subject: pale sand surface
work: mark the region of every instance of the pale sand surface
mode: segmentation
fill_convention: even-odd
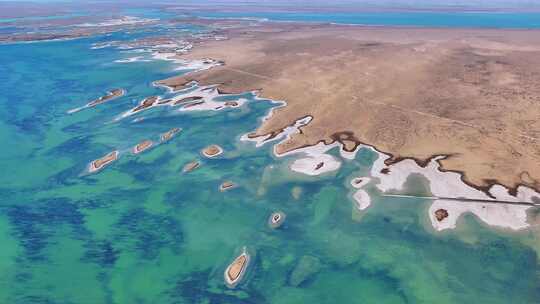
[[[172,97],[167,99],[157,96],[153,96],[146,98],[133,108],[123,113],[116,118],[116,121],[155,107],[167,106],[172,107],[178,107],[180,112],[187,111],[205,111],[209,110],[216,111],[239,107],[248,101],[244,98],[240,98],[233,103],[222,101],[216,101],[216,98],[227,96],[227,94],[220,94],[218,90],[213,86],[207,86],[197,87],[195,83],[192,85],[193,90],[178,91],[177,94]],[[196,98],[198,99],[184,102],[184,100],[190,100],[190,98]]]
[[[364,210],[369,207],[371,203],[371,199],[368,193],[364,190],[357,190],[353,195],[353,197],[356,203],[356,207],[360,210]]]
[[[368,208],[371,204],[371,198],[369,194],[365,190],[361,189],[371,182],[371,178],[367,177],[357,177],[353,179],[352,179],[350,183],[353,188],[358,189],[352,196],[356,204],[356,207],[360,210],[364,210]]]
[[[91,162],[88,167],[88,172],[90,173],[94,173],[99,171],[111,163],[117,160],[119,155],[119,151],[115,150],[102,157]]]
[[[151,140],[146,140],[142,142],[133,147],[132,151],[134,154],[138,154],[152,147],[153,143]]]
[[[225,181],[219,186],[219,190],[222,192],[229,190],[236,187],[236,186],[237,185],[230,181]]]
[[[261,97],[286,101],[287,105],[276,109],[253,136],[278,134],[301,118],[310,116],[314,119],[276,146],[276,154],[323,142],[329,144],[338,141],[344,144],[346,150],[353,151],[359,143],[366,143],[394,156],[386,162],[392,163],[404,158],[416,158],[421,165],[435,155],[452,155],[439,161],[444,169],[465,172],[464,181],[484,191],[496,181],[515,190],[521,184],[540,189],[540,81],[540,31],[498,30],[381,28],[328,25],[308,25],[284,23],[264,23],[256,27],[237,27],[221,31],[229,40],[199,42],[190,53],[178,58],[188,60],[209,58],[226,63],[205,71],[160,82],[177,89],[194,80],[203,85],[220,84],[219,89],[224,92],[241,92],[259,90]]]
[[[429,182],[429,189],[432,194],[437,197],[464,198],[486,200],[494,199],[513,202],[532,202],[532,198],[540,195],[532,189],[522,186],[518,187],[515,196],[509,194],[508,189],[500,185],[493,185],[486,193],[463,183],[460,174],[453,172],[441,172],[438,157],[432,160],[424,167],[419,166],[415,161],[407,159],[388,166],[384,161],[391,157],[372,149],[378,153],[379,157],[371,169],[371,175],[380,180],[376,187],[383,192],[396,191],[402,191],[408,177],[412,174],[422,174]],[[458,220],[463,213],[472,213],[482,221],[489,225],[516,230],[523,229],[529,227],[527,220],[527,210],[532,206],[506,204],[469,202],[439,199],[434,201],[429,210],[429,217],[434,228],[439,231],[441,230],[455,228]],[[434,216],[437,209],[444,209],[448,211],[448,217],[439,222]]]
[[[291,170],[297,172],[313,176],[319,175],[330,172],[335,171],[341,166],[341,162],[340,162],[332,156],[327,154],[323,154],[311,155],[304,158],[300,158],[295,160],[290,166]]]
[[[183,167],[182,172],[187,173],[192,171],[196,169],[200,166],[200,162],[198,161],[195,161],[188,163]]]
[[[277,157],[282,157],[290,155],[301,155],[291,163],[289,167],[292,171],[312,176],[317,176],[326,173],[337,171],[341,166],[341,161],[335,157],[325,153],[328,151],[338,146],[338,143],[327,145],[321,142],[313,146],[307,146],[280,154],[276,153],[275,149],[274,152]],[[289,139],[283,139],[281,142],[274,146],[274,148],[281,143]],[[295,132],[289,134],[290,135],[297,134],[298,130]]]
[[[355,177],[351,182],[351,186],[357,189],[363,188],[365,186],[370,183],[371,179],[372,178],[366,177]]]
[[[162,60],[171,61],[178,66],[175,70],[185,70],[202,71],[218,66],[222,65],[223,63],[209,58],[203,59],[199,59],[189,60],[181,59],[176,57],[176,53],[166,52],[152,52],[152,58],[158,60]]]
[[[162,143],[166,142],[170,140],[178,133],[182,131],[182,129],[180,128],[173,128],[166,132],[161,134],[160,137],[160,139]]]
[[[293,125],[286,127],[278,133],[269,134],[262,136],[253,136],[254,133],[244,134],[239,140],[246,141],[252,141],[256,143],[256,147],[260,147],[265,144],[270,142],[277,141],[281,141],[284,139],[288,139],[291,135],[299,132],[299,128],[308,124],[312,119],[311,115],[306,117],[296,120]],[[270,114],[267,119],[271,117],[272,110]]]
[[[88,108],[94,107],[98,105],[112,100],[123,96],[127,92],[123,89],[114,89],[110,91],[105,95],[100,97],[92,101],[81,107],[76,108],[68,110],[67,112],[68,114],[72,114],[82,110]]]

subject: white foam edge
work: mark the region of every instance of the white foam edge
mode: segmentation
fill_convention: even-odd
[[[192,72],[204,71],[210,69],[214,67],[223,65],[223,63],[219,61],[209,58],[198,59],[190,60],[177,58],[177,52],[162,52],[156,51],[151,54],[151,57],[155,60],[159,60],[170,61],[179,66],[174,69],[177,70],[188,70]]]
[[[146,62],[151,61],[147,59],[143,59],[146,57],[142,56],[133,56],[135,57],[130,57],[122,59],[120,59],[113,61],[116,63],[125,63],[142,62]]]
[[[237,105],[226,105],[226,101],[215,101],[215,98],[219,97],[230,96],[230,94],[220,94],[217,89],[217,85],[203,86],[193,88],[198,85],[193,81],[190,87],[183,90],[175,91],[176,95],[170,98],[166,98],[170,100],[170,101],[166,103],[158,104],[164,98],[158,95],[157,100],[153,105],[146,108],[144,110],[134,111],[143,101],[139,102],[139,104],[115,118],[116,121],[147,110],[151,108],[164,106],[175,107],[181,107],[178,111],[182,112],[187,111],[209,111],[207,110],[218,111],[230,108],[236,108],[241,106],[249,100],[244,98],[240,98],[234,101]],[[203,103],[186,108],[182,107],[193,102],[188,102],[184,104],[175,105],[175,103],[186,98],[195,97],[197,96],[202,97]],[[153,84],[156,86],[163,86],[156,83]]]

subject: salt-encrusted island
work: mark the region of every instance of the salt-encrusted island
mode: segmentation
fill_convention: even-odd
[[[443,170],[460,172],[465,183],[485,192],[494,184],[501,184],[515,192],[520,184],[540,190],[540,36],[540,32],[532,30],[378,28],[332,25],[277,23],[261,23],[257,26],[245,26],[240,20],[236,26],[221,30],[228,40],[198,42],[190,53],[181,55],[183,59],[213,58],[226,64],[207,70],[157,82],[173,89],[183,88],[194,80],[203,86],[218,84],[220,92],[235,93],[257,90],[262,97],[286,101],[287,105],[276,109],[250,137],[272,138],[303,117],[312,117],[309,122],[276,146],[276,153],[281,154],[321,142],[328,144],[339,141],[347,151],[352,151],[364,142],[391,156],[386,161],[387,165],[410,157],[423,167],[436,155],[449,156],[438,160]],[[219,26],[220,20],[193,20],[202,23]]]

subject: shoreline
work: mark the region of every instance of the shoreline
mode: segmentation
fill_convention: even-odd
[[[368,208],[372,202],[370,195],[363,189],[374,177],[380,181],[374,183],[376,188],[384,194],[393,189],[399,191],[403,190],[403,186],[410,175],[416,173],[420,174],[430,182],[430,192],[439,196],[441,191],[436,184],[445,184],[452,181],[452,177],[447,174],[455,174],[458,182],[454,186],[454,194],[448,197],[458,197],[474,198],[487,200],[483,203],[437,199],[431,199],[428,216],[434,229],[438,231],[456,228],[458,221],[464,213],[471,213],[480,221],[487,225],[514,230],[522,230],[530,227],[528,221],[527,211],[534,206],[515,205],[495,203],[489,203],[490,198],[508,201],[524,201],[533,203],[534,198],[540,198],[540,193],[532,188],[524,186],[518,187],[516,195],[510,193],[510,189],[500,184],[493,184],[485,193],[462,182],[462,175],[456,172],[442,171],[436,157],[425,167],[421,167],[413,160],[409,158],[410,170],[398,170],[397,179],[400,186],[393,188],[387,185],[395,185],[396,181],[392,172],[402,166],[406,165],[406,160],[388,165],[383,162],[390,156],[379,151],[373,146],[363,144],[358,146],[358,150],[364,148],[372,150],[380,156],[374,163],[370,171],[370,177],[355,177],[350,183],[355,190],[352,196],[358,210],[362,211]],[[291,151],[287,155],[303,152],[310,149],[326,152],[338,146],[342,149],[342,144],[329,144],[320,143],[315,146],[301,148],[300,151]],[[442,221],[437,221],[434,214],[437,209],[449,210],[450,216]],[[357,179],[362,179],[361,185],[353,185],[353,181]],[[389,174],[379,172],[386,168],[390,170]],[[323,148],[318,148],[322,144]]]
[[[434,195],[442,196],[437,184],[453,181],[455,192],[463,194],[468,198],[496,199],[502,197],[511,200],[524,197],[529,201],[538,194],[537,190],[526,185],[505,186],[496,179],[491,180],[487,186],[478,186],[469,182],[465,172],[445,169],[441,160],[449,158],[453,155],[432,155],[424,160],[413,157],[396,156],[378,149],[374,145],[362,143],[351,129],[332,133],[327,140],[322,139],[313,144],[306,143],[292,148],[283,148],[282,144],[290,140],[297,134],[303,134],[303,128],[308,127],[316,118],[317,114],[309,114],[296,119],[281,129],[264,134],[257,134],[263,124],[273,118],[277,109],[287,108],[289,104],[283,99],[266,98],[261,89],[252,91],[256,100],[270,101],[274,106],[270,108],[267,114],[260,118],[260,124],[255,131],[241,135],[240,140],[254,142],[256,148],[272,142],[273,155],[279,158],[292,155],[297,155],[289,165],[289,170],[310,176],[315,176],[338,172],[342,165],[342,160],[326,153],[338,146],[341,159],[353,160],[360,149],[369,148],[380,156],[372,165],[370,177],[362,177],[363,181],[357,184],[350,183],[356,190],[351,196],[357,209],[361,211],[365,210],[373,203],[369,194],[364,188],[373,177],[380,180],[374,186],[384,193],[392,189],[387,185],[397,185],[395,189],[400,190],[409,174],[418,173],[430,181],[430,190]],[[168,93],[178,93],[164,100],[162,96],[147,97],[136,106],[120,115],[119,119],[132,115],[157,106],[180,106],[179,111],[202,110],[222,110],[226,102],[217,102],[213,99],[223,95],[244,93],[246,91],[232,90],[223,88],[223,83],[209,85],[199,82],[195,76],[177,85],[170,85],[166,79],[154,81],[151,85],[166,89]],[[429,209],[429,217],[434,229],[441,230],[455,228],[457,222],[463,213],[472,213],[480,220],[491,226],[496,226],[519,230],[528,227],[526,210],[531,206],[510,207],[511,211],[506,212],[507,206],[490,206],[489,202],[478,204],[458,203],[439,199],[433,201]],[[153,52],[150,59],[170,61],[176,66],[175,70],[186,70],[181,67],[193,67],[193,70],[183,75],[199,75],[207,70],[225,65],[225,62],[203,57],[203,59],[181,58],[186,53]],[[433,210],[448,209],[450,215],[441,222],[434,217]],[[240,98],[233,107],[240,106],[248,100]],[[217,156],[223,153],[221,149],[218,153],[209,157]],[[401,170],[396,178],[394,170]],[[490,212],[479,209],[489,207]]]
[[[419,163],[415,158],[402,158],[388,162],[393,156],[389,153],[383,152],[371,145],[357,142],[352,150],[346,148],[346,144],[337,140],[329,144],[322,140],[315,145],[308,145],[281,153],[276,152],[276,146],[297,132],[301,132],[299,127],[294,128],[302,118],[297,120],[286,129],[292,128],[285,133],[285,129],[276,136],[269,138],[270,134],[249,138],[247,133],[241,136],[240,140],[254,142],[256,147],[260,147],[267,143],[280,139],[281,141],[273,144],[273,155],[279,158],[297,154],[301,155],[292,162],[303,161],[308,162],[307,158],[320,159],[330,155],[325,153],[339,146],[340,156],[346,159],[353,159],[357,152],[363,148],[370,149],[378,155],[371,168],[369,177],[362,176],[353,178],[350,183],[355,190],[351,196],[358,211],[365,211],[372,203],[371,196],[363,188],[375,178],[380,181],[375,183],[375,187],[384,194],[393,189],[384,187],[385,180],[392,180],[392,171],[407,162],[412,163],[410,169],[400,173],[402,185],[394,190],[403,190],[402,186],[411,174],[418,173],[428,180],[431,184],[446,183],[452,180],[449,174],[459,177],[454,195],[448,196],[459,198],[455,193],[466,194],[465,198],[481,199],[486,201],[482,203],[439,199],[433,199],[428,210],[428,216],[433,228],[437,231],[456,228],[458,222],[462,215],[468,213],[472,214],[480,221],[490,226],[510,229],[517,231],[529,228],[527,212],[532,206],[500,204],[488,202],[492,199],[511,201],[523,200],[532,203],[535,197],[540,198],[540,192],[533,188],[523,185],[512,189],[494,181],[489,187],[476,188],[463,181],[464,173],[444,169],[439,161],[448,156],[442,155],[434,155],[427,161]],[[330,170],[319,173],[312,169],[313,161],[302,168],[294,168],[289,165],[289,170],[312,176],[339,170],[341,164],[341,160],[335,160],[340,164]],[[441,221],[436,220],[435,211],[440,209],[450,211],[450,216]],[[424,172],[418,171],[431,170],[436,174],[443,177],[434,178]],[[434,194],[440,194],[440,190],[435,190],[430,185],[430,193]],[[388,169],[390,173],[382,173],[383,169]],[[359,184],[354,182],[360,180]]]
[[[340,156],[345,159],[354,159],[360,148],[369,148],[379,155],[379,159],[373,164],[373,169],[379,167],[379,172],[372,171],[370,175],[380,180],[376,187],[384,193],[384,184],[396,177],[394,173],[389,173],[408,164],[410,167],[401,172],[401,178],[406,177],[413,173],[420,173],[430,181],[432,193],[441,197],[439,188],[433,188],[439,183],[446,183],[451,180],[458,196],[464,193],[467,198],[481,198],[486,200],[503,197],[509,200],[523,199],[530,201],[540,193],[535,186],[523,183],[506,185],[503,181],[495,178],[485,181],[486,185],[477,185],[469,179],[466,171],[447,169],[441,160],[453,157],[454,153],[440,153],[432,154],[424,160],[416,157],[398,156],[392,153],[383,152],[384,148],[376,148],[377,143],[367,144],[357,138],[353,129],[339,130],[320,140],[307,139],[284,147],[285,142],[292,140],[295,135],[305,135],[304,128],[309,128],[319,115],[306,110],[307,114],[290,120],[287,124],[282,117],[280,122],[283,126],[265,133],[262,126],[276,116],[277,110],[291,107],[286,98],[287,94],[283,97],[259,88],[255,97],[260,99],[269,100],[277,106],[271,108],[267,114],[260,119],[261,123],[256,130],[240,136],[240,141],[252,141],[258,147],[270,142],[278,141],[273,146],[273,155],[279,158],[294,154],[302,154],[290,164],[289,170],[312,176],[339,170],[342,162],[325,152],[340,146]],[[443,220],[443,224],[438,223],[431,214],[430,219],[435,230],[442,230],[455,227],[455,223],[461,214],[469,212],[474,214],[482,221],[491,226],[499,226],[518,230],[528,227],[526,211],[529,207],[517,207],[514,218],[503,211],[505,207],[497,206],[492,208],[486,203],[457,208],[454,203],[436,199],[431,206],[441,206],[451,210],[451,216]],[[213,85],[218,92],[232,92],[238,94],[260,86],[253,86],[248,83],[230,84],[226,81],[238,81],[249,75],[254,76],[273,82],[278,81],[272,77],[262,77],[257,74],[235,69],[234,63],[231,68],[226,59],[227,67],[221,67],[200,73],[191,73],[187,76],[173,77],[155,82],[160,86],[167,87],[170,92],[185,89],[187,84],[195,82],[203,86],[210,85],[214,74],[219,81]],[[367,208],[371,200],[365,190],[359,189],[353,196],[360,210]],[[474,206],[480,206],[494,210],[488,214],[484,214]],[[196,58],[200,52],[205,56],[210,52],[203,51],[192,53],[185,58]],[[504,219],[492,219],[494,214]],[[330,25],[331,29],[342,27]],[[425,31],[437,33],[436,29]],[[474,29],[476,33],[484,30]],[[445,197],[456,197],[456,195],[448,195]],[[527,47],[523,51],[530,51]],[[331,165],[325,168],[326,163]],[[380,172],[383,168],[386,172]]]
[[[424,167],[420,166],[412,159],[407,159],[389,165],[384,162],[391,156],[379,151],[374,147],[365,145],[379,155],[371,170],[371,176],[379,178],[380,182],[376,186],[381,192],[386,193],[392,190],[402,191],[408,177],[412,174],[420,174],[429,181],[429,189],[434,196],[476,199],[486,200],[495,199],[510,201],[525,201],[533,203],[533,197],[540,197],[540,193],[532,188],[524,186],[519,187],[515,196],[510,193],[510,189],[500,184],[494,184],[485,192],[468,185],[462,181],[462,173],[441,170],[439,160],[445,156],[436,156]],[[489,225],[514,230],[521,230],[531,226],[527,221],[527,210],[534,207],[519,205],[499,204],[486,202],[484,203],[460,201],[459,202],[440,199],[434,199],[429,209],[429,217],[433,227],[438,231],[455,228],[462,214],[471,213],[483,222]],[[435,217],[435,211],[439,209],[449,210],[450,216],[439,222]],[[389,170],[383,174],[384,168]]]
[[[371,147],[377,152],[389,156],[385,161],[386,165],[390,166],[405,160],[412,160],[420,167],[424,168],[433,160],[437,162],[441,172],[456,173],[460,175],[462,182],[466,185],[484,193],[491,198],[494,198],[489,191],[493,186],[500,185],[507,189],[510,194],[514,196],[518,193],[518,188],[522,187],[529,188],[540,194],[540,188],[538,189],[533,186],[520,183],[512,186],[505,185],[496,179],[491,179],[487,186],[479,186],[467,180],[466,175],[464,171],[446,169],[440,161],[453,156],[450,154],[442,154],[432,155],[428,158],[423,160],[412,157],[396,157],[391,153],[382,151],[371,144],[364,143],[355,138],[352,131],[335,132],[331,137],[333,141],[329,143],[324,140],[319,140],[316,144],[312,145],[307,144],[294,149],[281,152],[276,151],[279,144],[289,139],[294,134],[301,132],[301,128],[308,125],[314,118],[310,114],[295,120],[286,127],[278,132],[273,132],[257,136],[252,136],[257,133],[254,131],[241,135],[240,140],[254,142],[256,147],[260,147],[270,142],[281,140],[273,146],[273,152],[276,157],[281,157],[298,153],[306,152],[310,147],[314,147],[322,143],[326,146],[330,146],[325,152],[331,149],[336,145],[340,147],[340,155],[345,158],[349,159],[353,159],[358,151],[362,146]],[[276,109],[282,108],[287,106],[287,101],[275,100],[258,95],[259,91],[250,91],[255,94],[255,99],[261,101],[267,101],[278,105],[271,108],[266,115],[260,118],[261,123],[271,119]],[[156,82],[156,86],[163,87],[175,92],[174,88],[165,84]],[[221,94],[239,94],[237,93],[225,93],[219,89],[219,84],[215,85],[204,86],[206,87],[214,87]],[[353,142],[353,148],[347,148],[345,141]],[[199,85],[196,81],[191,81],[186,84],[192,84]],[[341,138],[344,134],[347,138]],[[183,89],[189,89],[189,87]]]
[[[299,118],[288,124],[288,126],[278,132],[271,132],[266,134],[254,136],[263,122],[271,119],[276,109],[287,107],[287,102],[282,100],[275,100],[258,95],[260,90],[250,91],[256,94],[256,99],[260,100],[269,101],[277,106],[271,108],[267,114],[260,119],[261,125],[254,131],[241,135],[240,140],[254,142],[256,147],[261,147],[267,143],[279,140],[281,140],[273,146],[273,152],[276,157],[281,157],[293,154],[305,152],[311,147],[314,147],[322,143],[326,146],[331,146],[328,150],[332,149],[336,145],[340,147],[340,153],[344,158],[353,159],[358,151],[362,146],[371,147],[379,153],[389,156],[385,161],[386,165],[390,166],[405,160],[412,160],[420,167],[424,168],[433,160],[437,162],[441,172],[452,173],[456,173],[460,175],[462,183],[484,193],[491,198],[494,198],[488,190],[498,185],[504,187],[513,196],[518,193],[520,187],[530,188],[537,193],[540,193],[540,189],[530,185],[520,183],[510,186],[503,183],[496,179],[490,179],[486,186],[476,185],[468,180],[466,172],[457,170],[446,169],[440,161],[452,157],[452,154],[440,154],[432,155],[428,158],[423,160],[413,157],[396,157],[391,153],[382,151],[370,144],[364,143],[355,138],[353,131],[345,131],[337,132],[331,135],[332,142],[328,142],[322,139],[313,145],[307,144],[290,150],[286,150],[282,152],[277,151],[279,144],[291,138],[291,135],[301,132],[301,128],[308,125],[314,118],[311,114],[303,117]],[[171,92],[183,91],[163,83],[156,81],[156,86],[167,88]],[[219,88],[219,84],[204,86],[206,87],[215,87],[219,94],[240,94],[236,92],[227,93]],[[199,85],[196,80],[192,80],[182,85],[194,84]],[[347,147],[347,141],[353,144],[353,147]],[[191,87],[184,87],[185,90]]]
[[[224,94],[220,92],[215,85],[201,86],[196,82],[190,82],[190,86],[179,90],[174,89],[154,81],[153,86],[167,89],[167,93],[175,93],[175,95],[164,99],[163,97],[157,95],[146,97],[135,106],[128,110],[118,115],[115,119],[116,121],[144,112],[153,108],[162,107],[178,108],[175,110],[179,112],[200,111],[218,111],[233,108],[237,108],[242,106],[249,101],[245,98],[240,98],[234,102],[230,101],[215,101],[216,98],[229,96],[232,94]]]
[[[540,194],[540,186],[536,187],[522,183],[518,183],[510,186],[503,183],[496,179],[489,179],[487,185],[483,186],[474,184],[467,179],[467,175],[465,171],[446,169],[440,160],[451,158],[454,154],[433,154],[424,160],[413,157],[404,156],[397,157],[391,153],[383,151],[370,144],[362,142],[355,138],[352,131],[347,131],[337,132],[331,135],[332,141],[328,143],[326,140],[322,139],[313,145],[307,144],[290,150],[286,150],[282,152],[277,152],[277,146],[281,143],[289,139],[291,135],[295,134],[294,131],[299,131],[301,134],[301,127],[308,125],[315,117],[308,115],[304,117],[297,119],[279,132],[272,132],[257,136],[250,137],[249,135],[257,133],[253,131],[240,136],[242,141],[252,141],[256,143],[257,148],[269,142],[277,140],[285,136],[284,139],[273,146],[275,156],[280,157],[301,152],[300,150],[316,146],[322,143],[327,146],[331,146],[337,144],[340,146],[340,154],[348,153],[352,155],[347,159],[353,159],[358,151],[363,146],[372,147],[376,152],[389,156],[385,161],[386,165],[390,166],[405,160],[412,160],[420,167],[425,168],[432,160],[438,163],[441,172],[456,173],[460,175],[462,182],[466,185],[484,193],[490,197],[494,198],[489,191],[493,186],[500,185],[507,189],[510,194],[514,196],[518,192],[518,188],[522,187],[529,188]],[[271,118],[274,108],[272,108],[268,114],[262,118],[262,122]],[[308,117],[310,118],[306,123],[294,128],[299,122]],[[354,143],[353,148],[347,148],[347,144],[343,141],[349,141]],[[283,101],[276,101],[284,104],[275,108],[286,107],[288,102]],[[272,99],[261,97],[262,100],[270,100]],[[341,138],[341,135],[347,135],[346,139]]]
[[[180,56],[187,59],[214,58],[222,60],[227,64],[203,72],[164,79],[159,83],[176,90],[195,80],[202,85],[217,84],[219,91],[236,93],[257,90],[262,98],[277,101],[288,100],[279,107],[275,107],[262,121],[262,125],[248,137],[260,137],[259,142],[282,136],[284,130],[295,124],[298,119],[309,115],[313,118],[309,125],[303,128],[304,132],[276,148],[279,154],[292,150],[316,144],[322,140],[326,144],[337,142],[344,144],[343,150],[351,152],[365,142],[390,152],[394,163],[406,158],[414,158],[421,165],[437,155],[452,155],[441,162],[442,169],[463,173],[463,182],[485,191],[495,184],[503,184],[515,193],[520,185],[540,189],[533,151],[538,144],[512,134],[534,134],[535,129],[522,131],[522,120],[529,119],[532,114],[515,119],[507,115],[501,118],[504,129],[493,129],[494,120],[484,119],[496,114],[505,104],[499,103],[504,95],[496,95],[494,100],[479,99],[476,114],[462,118],[435,103],[414,103],[418,96],[407,96],[399,101],[393,101],[395,96],[401,96],[405,92],[416,92],[413,85],[423,83],[423,74],[405,81],[392,92],[388,89],[363,92],[365,88],[377,87],[381,82],[364,75],[371,72],[356,69],[373,61],[376,66],[370,69],[378,73],[379,57],[369,57],[361,64],[339,52],[356,48],[362,57],[383,52],[384,56],[402,52],[421,56],[410,64],[424,68],[427,63],[422,58],[427,57],[431,63],[444,59],[441,54],[467,48],[467,55],[456,59],[456,63],[467,60],[489,60],[490,56],[522,52],[533,54],[540,51],[540,40],[523,40],[529,31],[517,30],[479,29],[463,30],[417,29],[405,38],[400,35],[410,30],[398,27],[396,32],[387,28],[349,29],[341,25],[270,24],[264,23],[255,28],[238,23],[239,28],[220,29],[229,39],[224,41],[202,40],[189,53]],[[471,141],[480,147],[480,154],[495,149],[501,140],[504,146],[495,153],[488,153],[485,161],[481,161],[472,148]],[[359,78],[365,78],[366,83],[350,83],[342,77],[346,71],[359,71]],[[331,52],[322,46],[306,46],[304,40],[336,43]],[[515,77],[505,70],[500,81],[514,85]],[[488,40],[484,45],[485,34],[500,33],[504,39]],[[385,75],[393,61],[388,62],[383,56],[381,75]],[[455,82],[432,95],[445,97]],[[336,90],[336,85],[327,82],[328,76],[343,85],[341,92]],[[464,96],[447,107],[455,107],[472,96]],[[321,58],[325,58],[323,66],[309,61],[308,58]],[[220,24],[218,19],[199,21],[210,26]],[[343,71],[329,70],[334,63],[344,65]],[[312,75],[304,81],[296,82],[297,78],[307,72]],[[449,67],[448,75],[456,75],[451,67],[460,65],[442,62]],[[473,121],[475,128],[467,129],[470,123],[454,124],[461,120],[466,122]],[[390,125],[381,123],[396,118],[402,120]],[[500,65],[494,62],[498,70],[505,69],[513,64]],[[485,103],[498,103],[496,108],[484,108]],[[416,130],[405,135],[405,124]],[[517,96],[521,101],[516,102],[514,108],[526,101],[525,97]],[[444,113],[450,113],[447,120],[435,119],[440,116],[446,117]],[[481,130],[498,130],[485,135]],[[432,116],[419,116],[415,113],[428,113]],[[272,46],[271,41],[278,41],[280,46]],[[343,103],[338,107],[331,107],[336,102]],[[413,110],[403,114],[402,108]],[[511,168],[515,168],[515,174],[509,174]],[[431,141],[422,138],[439,138]],[[446,77],[446,69],[440,78]],[[335,117],[342,117],[341,121],[336,121]],[[531,91],[530,96],[534,96],[536,91]],[[484,177],[495,177],[490,181]],[[267,67],[272,61],[276,64]]]

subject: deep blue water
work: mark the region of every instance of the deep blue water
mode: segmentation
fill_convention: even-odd
[[[0,23],[12,22],[25,21],[44,21],[51,20],[68,19],[78,17],[86,16],[86,14],[84,13],[74,13],[70,14],[62,15],[40,16],[23,17],[11,18],[0,18]]]
[[[293,21],[350,24],[382,26],[406,26],[429,27],[447,27],[458,28],[462,27],[489,28],[540,28],[540,12],[452,12],[379,12],[347,13],[336,13],[314,12],[309,13],[289,12],[258,12],[198,12],[193,14],[200,17],[221,18],[263,18],[275,21]]]

